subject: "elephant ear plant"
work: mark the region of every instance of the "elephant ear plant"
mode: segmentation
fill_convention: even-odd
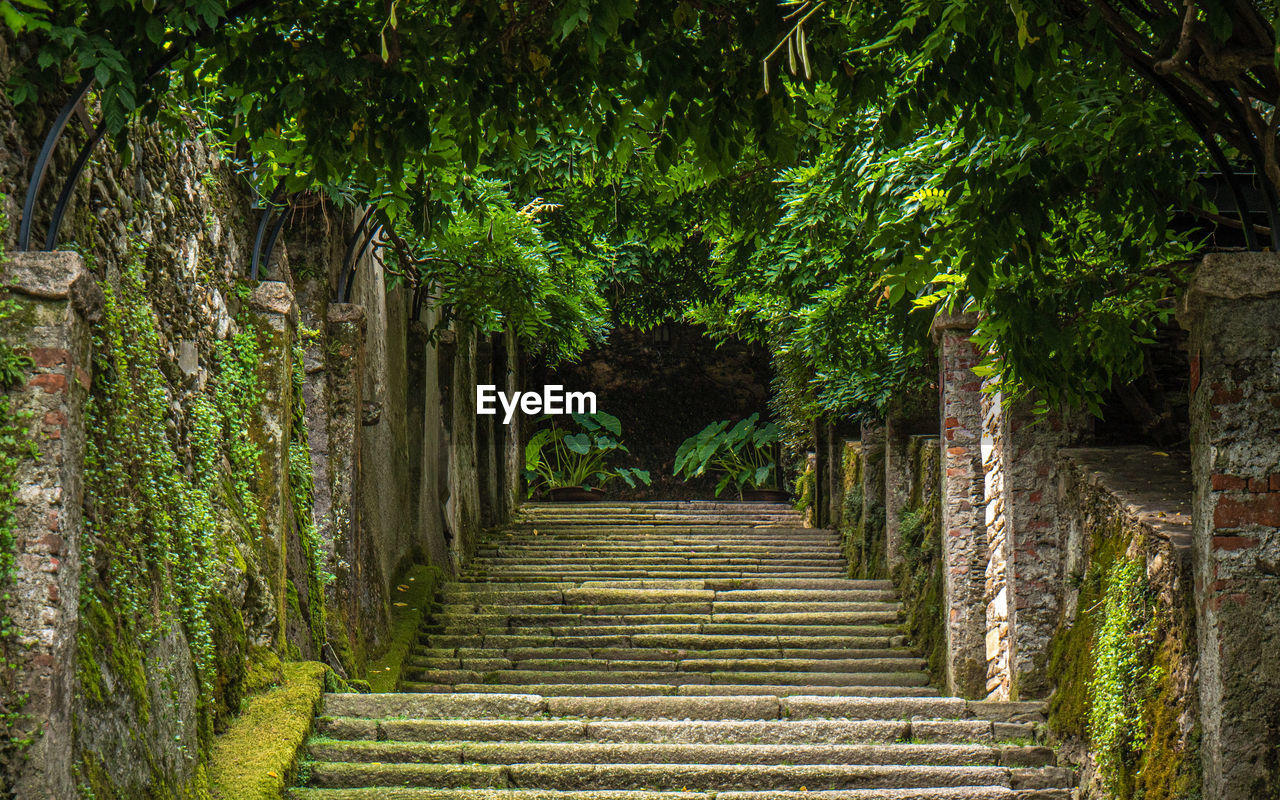
[[[575,488],[585,491],[598,491],[613,480],[620,479],[633,488],[640,484],[649,485],[651,476],[646,470],[624,467],[611,467],[608,462],[616,455],[630,453],[620,440],[621,426],[617,418],[602,411],[592,414],[571,414],[571,418],[578,430],[572,431],[558,425],[555,417],[543,417],[551,425],[535,433],[525,448],[525,466],[531,495],[536,488],[544,487],[550,490]]]
[[[709,471],[723,474],[714,491],[717,497],[732,484],[741,496],[745,492],[780,492],[774,449],[780,438],[780,430],[775,423],[760,424],[759,414],[755,413],[730,427],[731,422],[727,420],[711,423],[699,433],[685,440],[676,451],[673,474],[689,479],[701,476]]]

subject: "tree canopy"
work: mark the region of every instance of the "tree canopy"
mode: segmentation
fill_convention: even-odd
[[[1002,377],[1006,394],[1098,406],[1107,389],[1144,369],[1142,346],[1166,317],[1204,233],[1186,215],[1247,231],[1259,247],[1269,243],[1280,179],[1276,150],[1280,80],[1274,3],[1077,0],[887,0],[877,3],[579,0],[567,3],[243,0],[109,0],[61,3],[3,0],[0,13],[29,58],[9,89],[18,102],[58,102],[91,79],[97,108],[111,134],[121,133],[133,117],[189,110],[262,191],[322,191],[340,204],[377,206],[402,279],[429,288],[449,314],[489,329],[513,326],[564,358],[615,324],[647,324],[686,313],[717,331],[765,342],[778,354],[795,414],[880,414],[891,396],[928,381],[927,322],[940,309],[977,311],[986,370]],[[1268,225],[1219,213],[1197,180],[1212,172],[1246,175],[1267,198]]]

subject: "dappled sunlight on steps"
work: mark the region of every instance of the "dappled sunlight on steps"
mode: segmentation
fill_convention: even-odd
[[[785,505],[746,503],[528,505],[513,524],[487,538],[461,581],[444,587],[405,668],[401,694],[328,696],[294,799],[642,800],[796,798],[894,798],[1067,800],[1074,776],[1057,765],[1054,751],[1035,743],[1044,710],[1040,704],[970,702],[936,696],[921,660],[900,634],[900,608],[888,582],[847,579],[835,532],[803,528],[798,514]]]

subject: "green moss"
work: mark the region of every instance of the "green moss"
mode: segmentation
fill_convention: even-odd
[[[1199,759],[1194,734],[1190,744],[1185,743],[1179,720],[1185,714],[1197,720],[1196,699],[1178,690],[1174,678],[1189,647],[1194,647],[1194,610],[1188,593],[1179,609],[1157,606],[1145,572],[1145,559],[1126,556],[1133,539],[1118,521],[1095,531],[1087,571],[1080,578],[1076,617],[1060,627],[1051,642],[1048,670],[1056,685],[1049,706],[1049,728],[1057,737],[1086,742],[1110,797],[1122,800],[1133,798],[1179,800],[1198,796],[1200,780]]]
[[[315,662],[282,664],[279,686],[248,700],[244,712],[232,721],[226,733],[216,738],[211,748],[208,773],[212,796],[216,800],[279,800],[287,786],[291,784],[296,770],[299,750],[310,731],[315,712],[323,691],[326,666]]]
[[[900,517],[900,562],[893,571],[892,578],[899,593],[906,615],[906,632],[910,640],[919,650],[927,662],[932,685],[941,690],[945,689],[946,661],[946,640],[941,531],[937,523],[937,494],[929,508],[907,506]]]
[[[251,647],[249,653],[244,684],[244,696],[260,693],[280,684],[284,677],[282,662],[275,652],[266,647]]]
[[[368,682],[373,692],[387,692],[396,691],[400,680],[402,665],[417,637],[419,628],[433,598],[441,576],[439,568],[418,565],[411,568],[404,576],[393,595],[391,614],[392,623],[387,644],[379,655],[370,665],[368,671]]]
[[[243,615],[226,597],[218,595],[211,600],[209,612],[217,661],[213,688],[214,714],[215,731],[224,731],[229,717],[239,711],[247,673],[246,660],[248,645]]]

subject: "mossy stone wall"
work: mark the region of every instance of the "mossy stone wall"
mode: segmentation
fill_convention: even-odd
[[[1049,717],[1050,732],[1061,742],[1063,753],[1081,767],[1081,796],[1085,798],[1176,800],[1199,797],[1200,777],[1198,694],[1196,684],[1196,624],[1190,558],[1189,516],[1190,486],[1183,459],[1138,448],[1114,448],[1106,450],[1064,450],[1058,501],[1066,534],[1066,574],[1062,577],[1063,611],[1048,653],[1047,674],[1053,684]]]

